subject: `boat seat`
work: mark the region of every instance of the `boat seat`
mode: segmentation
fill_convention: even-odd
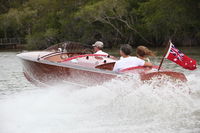
[[[108,70],[112,71],[115,64],[115,62],[110,62],[112,63],[107,63],[96,66],[95,68],[101,69]]]

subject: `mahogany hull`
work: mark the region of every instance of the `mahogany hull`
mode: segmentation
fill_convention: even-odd
[[[110,67],[114,66],[113,65],[113,63],[106,63],[98,66],[98,67],[93,66],[89,66],[92,65],[86,62],[90,61],[89,62],[93,61],[91,57],[89,60],[86,57],[85,62],[86,64],[82,65],[74,63],[70,61],[64,62],[58,62],[46,60],[45,59],[41,60],[37,58],[41,53],[42,52],[35,52],[31,53],[27,53],[18,55],[22,61],[24,74],[27,79],[31,82],[36,85],[47,85],[56,84],[64,82],[64,83],[68,82],[69,83],[87,86],[97,85],[102,83],[107,82],[121,74],[127,73],[136,74],[140,74],[140,79],[137,80],[143,80],[141,81],[151,80],[155,78],[153,77],[158,77],[158,78],[159,79],[163,80],[163,78],[159,78],[160,77],[164,76],[168,76],[170,79],[175,80],[179,80],[184,82],[187,81],[185,75],[179,72],[167,71],[162,71],[158,72],[157,67],[158,66],[155,66],[151,69],[143,67],[136,67],[124,69],[121,73],[116,73],[110,70]],[[41,54],[45,55],[49,53],[47,53],[43,53]]]
[[[117,74],[107,73],[101,71],[89,70],[85,70],[78,68],[74,68],[62,65],[57,65],[53,63],[49,63],[45,62],[34,61],[23,59],[22,58],[23,68],[24,74],[27,79],[34,84],[38,85],[39,84],[43,84],[43,83],[48,85],[63,82],[67,82],[80,85],[88,85],[86,86],[101,84],[112,79],[117,76]]]
[[[141,80],[144,81],[152,80],[155,76],[156,78],[161,80],[163,76],[168,77],[170,77],[170,79],[175,80],[177,80],[185,82],[187,81],[187,79],[183,73],[177,72],[168,71],[165,71],[161,72],[154,72],[143,74],[140,75]]]

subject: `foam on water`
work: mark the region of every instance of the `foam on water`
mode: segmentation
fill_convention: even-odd
[[[163,67],[171,67],[168,69],[173,69],[184,72],[188,79],[187,84],[180,85],[179,83],[172,83],[167,81],[160,85],[155,79],[153,83],[146,83],[144,84],[137,80],[137,77],[133,77],[129,75],[125,77],[120,77],[111,81],[98,86],[86,87],[67,84],[60,84],[49,87],[39,88],[32,85],[25,79],[22,73],[22,66],[15,56],[17,53],[8,52],[4,53],[0,53],[0,120],[0,133],[170,133],[175,133],[179,132],[184,133],[200,133],[200,69],[193,71],[186,71],[173,64],[169,65],[167,60]],[[153,63],[157,64],[161,60],[159,59]]]
[[[80,87],[69,85],[58,85],[51,87],[22,92],[11,95],[0,100],[0,133],[65,133],[67,132],[72,133],[130,133],[137,132],[142,133],[146,132],[151,133],[157,133],[180,132],[184,133],[193,132],[200,132],[200,89],[199,91],[200,82],[199,75],[188,75],[189,82],[183,86],[179,86],[169,82],[167,82],[163,85],[155,86],[154,82],[150,84],[143,84],[132,77],[127,77],[123,80],[116,79],[104,84],[100,86],[86,87]],[[191,90],[189,95],[189,90]]]

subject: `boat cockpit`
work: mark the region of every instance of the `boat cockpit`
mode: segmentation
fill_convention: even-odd
[[[113,70],[114,65],[116,61],[116,59],[109,55],[105,55],[93,54],[93,51],[91,46],[83,45],[79,43],[69,42],[65,42],[55,45],[54,45],[46,49],[45,51],[49,51],[50,53],[38,58],[38,60],[46,60],[52,62],[67,64],[73,65],[86,67],[93,68],[108,70]]]

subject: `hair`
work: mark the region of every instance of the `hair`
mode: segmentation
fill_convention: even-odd
[[[136,50],[136,55],[142,57],[155,56],[155,53],[147,48],[148,47],[142,46],[138,46]]]
[[[98,49],[103,50],[103,47],[96,46]]]
[[[129,55],[132,53],[132,48],[129,44],[125,44],[121,46],[120,49],[124,54]]]

